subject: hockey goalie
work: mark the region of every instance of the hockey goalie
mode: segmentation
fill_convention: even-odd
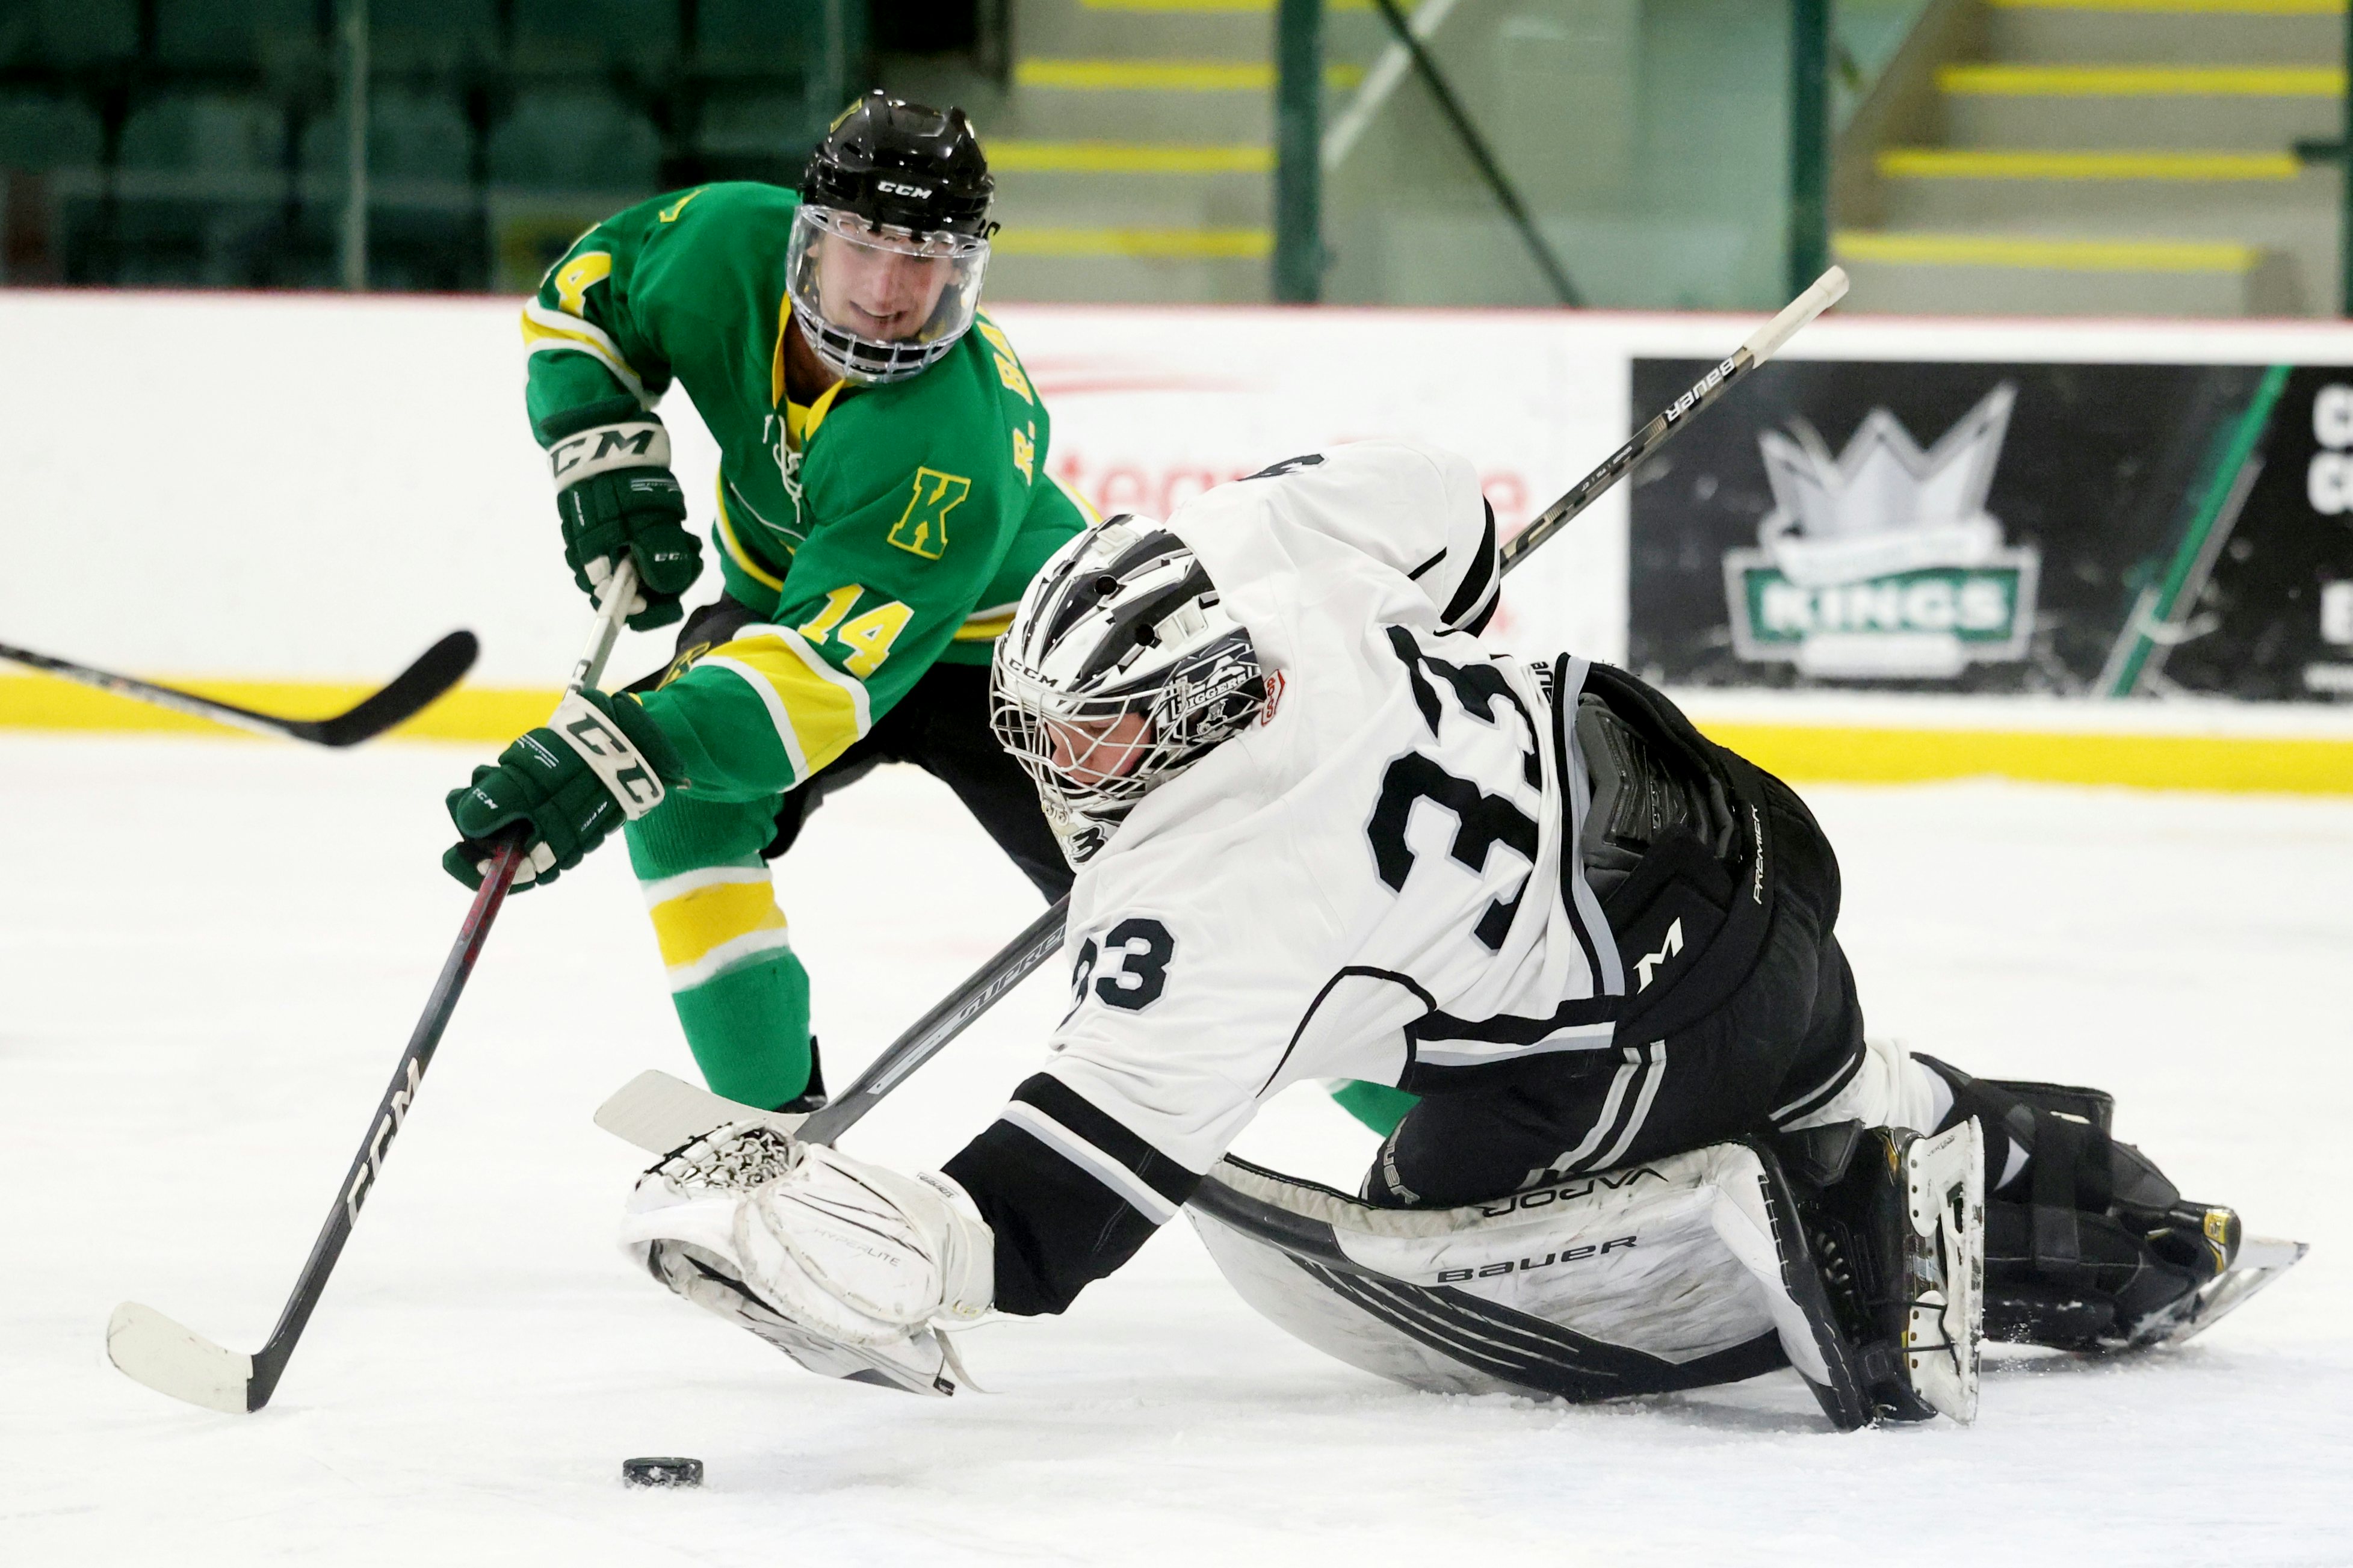
[[[940,1171],[905,1175],[751,1121],[717,1126],[658,1163],[633,1193],[622,1240],[656,1279],[826,1373],[923,1392],[951,1392],[956,1363],[941,1331],[997,1313],[1058,1313],[1187,1205],[1217,1263],[1249,1302],[1312,1345],[1412,1386],[1596,1398],[1696,1387],[1793,1366],[1837,1425],[1973,1415],[1984,1335],[2082,1350],[2126,1349],[2195,1332],[2294,1258],[2243,1238],[2231,1209],[2185,1200],[2144,1154],[2111,1135],[2108,1097],[2088,1089],[1987,1080],[1866,1037],[1856,985],[1836,936],[1841,877],[1831,846],[1788,785],[1704,737],[1657,690],[1570,653],[1540,664],[1493,655],[1477,640],[1500,586],[1495,523],[1466,460],[1432,447],[1373,441],[1295,458],[1191,500],[1164,522],[1120,516],[1073,539],[1039,572],[994,655],[994,726],[1031,777],[1077,875],[1067,932],[1071,998],[1038,1074]],[[1394,1088],[1397,1119],[1354,1195],[1240,1163],[1225,1152],[1261,1104],[1297,1082],[1342,1079]]]

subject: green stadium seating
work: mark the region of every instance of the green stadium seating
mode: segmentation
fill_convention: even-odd
[[[719,157],[801,157],[823,132],[828,116],[822,106],[812,105],[805,93],[776,91],[763,88],[713,90],[706,97],[695,142],[698,152]]]
[[[216,92],[174,92],[135,108],[124,124],[119,153],[114,234],[122,252],[119,279],[125,284],[254,287],[269,281],[287,205],[284,118],[277,104],[262,97]]]
[[[549,89],[520,93],[511,114],[491,132],[487,148],[489,180],[493,186],[538,187],[554,191],[648,195],[657,191],[661,146],[652,122],[605,94]]]
[[[824,47],[823,0],[699,0],[695,62],[703,71],[718,74],[763,77],[778,85],[795,82],[804,78],[809,63]]]
[[[523,72],[566,72],[626,68],[646,76],[660,74],[677,59],[679,38],[679,9],[674,0],[513,0],[513,66]]]
[[[377,87],[371,94],[368,109],[368,157],[372,180],[438,182],[462,185],[470,178],[471,129],[457,103],[448,97],[409,89]],[[339,100],[334,110],[305,123],[300,138],[298,165],[304,174],[341,174],[346,162],[345,122]]]
[[[369,0],[371,60],[376,70],[445,69],[495,60],[501,48],[496,0]]]
[[[369,0],[370,286],[395,289],[519,288],[586,218],[657,192],[671,179],[792,178],[836,106],[813,86],[826,68],[828,0]],[[332,288],[340,282],[346,136],[342,112],[344,0],[0,0],[0,182],[15,172],[49,206],[56,265],[41,275],[79,283]],[[841,52],[860,58],[866,27],[863,5],[843,6]]]
[[[0,65],[70,68],[129,58],[138,47],[138,0],[0,0]]]
[[[290,59],[314,58],[322,47],[315,0],[155,0],[155,63],[167,68],[195,68],[278,66]]]
[[[10,93],[0,96],[0,170],[43,171],[94,167],[100,162],[104,131],[99,116],[84,101],[51,93]]]
[[[211,92],[176,92],[164,95],[135,109],[124,123],[118,166],[126,171],[248,174],[280,169],[284,160],[284,118],[276,104],[262,97]]]

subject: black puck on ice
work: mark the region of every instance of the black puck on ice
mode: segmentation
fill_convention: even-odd
[[[691,1488],[702,1486],[704,1477],[704,1468],[701,1460],[691,1458],[669,1457],[649,1457],[625,1459],[622,1468],[626,1484],[640,1487]]]

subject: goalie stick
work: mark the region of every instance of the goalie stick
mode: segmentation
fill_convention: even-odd
[[[473,633],[459,629],[440,639],[391,681],[343,713],[313,721],[271,715],[187,691],[2,643],[0,658],[76,682],[178,712],[268,735],[294,739],[332,748],[347,747],[369,740],[413,716],[453,688],[475,663],[480,646]]]
[[[120,1303],[110,1319],[106,1341],[109,1358],[119,1370],[150,1387],[184,1401],[233,1414],[258,1411],[268,1403],[316,1305],[405,1119],[519,868],[526,835],[514,830],[501,840],[336,1198],[268,1342],[250,1356],[220,1346],[151,1308],[133,1302]],[[595,684],[637,593],[635,565],[625,558],[606,586],[591,639],[572,673],[566,695]]]
[[[884,1049],[851,1084],[797,1126],[797,1137],[831,1145],[893,1089],[1060,948],[1068,897],[1059,900],[997,954]],[[1768,360],[1791,336],[1845,295],[1849,282],[1841,268],[1832,267],[1724,360],[1501,548],[1501,569],[1507,572],[1600,497],[1754,368]],[[596,1111],[596,1124],[656,1152],[666,1152],[713,1126],[709,1121],[683,1128],[677,1115],[699,1113],[666,1086],[687,1087],[659,1072],[649,1072],[623,1087]],[[675,1129],[679,1135],[660,1143],[641,1142],[641,1137],[665,1137]]]

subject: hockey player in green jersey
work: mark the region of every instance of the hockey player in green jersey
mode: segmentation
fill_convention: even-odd
[[[673,623],[702,564],[654,403],[673,381],[685,386],[723,452],[715,527],[725,595],[685,621],[676,658],[651,690],[577,698],[448,797],[463,842],[445,860],[459,879],[479,886],[489,838],[527,821],[533,839],[517,885],[551,879],[602,839],[620,815],[689,1045],[714,1092],[765,1108],[821,1097],[809,1027],[809,980],[791,948],[765,863],[790,845],[814,800],[884,761],[913,762],[944,780],[1044,894],[1059,897],[1071,879],[1030,786],[988,731],[987,668],[993,646],[1038,565],[1089,521],[1084,506],[1046,473],[1050,421],[1009,342],[976,310],[988,250],[991,176],[962,111],[941,113],[874,92],[845,112],[812,156],[802,190],[726,183],[658,196],[593,228],[552,268],[524,314],[530,415],[556,485],[567,561],[584,591],[602,585],[625,554],[638,564],[639,629]]]

